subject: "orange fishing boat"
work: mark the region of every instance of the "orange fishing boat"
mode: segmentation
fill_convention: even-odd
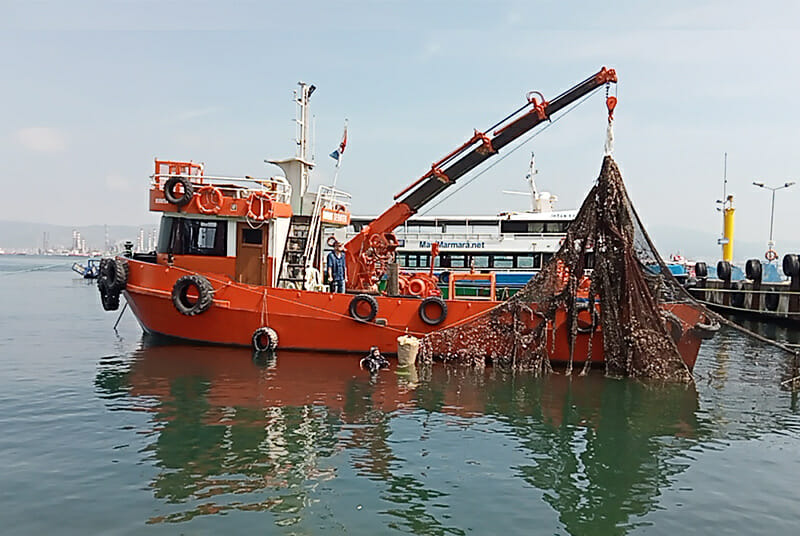
[[[104,309],[117,310],[122,295],[145,331],[183,340],[226,345],[254,346],[256,350],[286,349],[362,353],[377,345],[386,353],[394,353],[397,337],[407,333],[419,337],[472,319],[497,305],[491,274],[473,274],[489,281],[490,296],[461,299],[453,292],[443,300],[433,273],[397,274],[391,261],[398,242],[391,231],[468,172],[560,110],[598,88],[617,82],[615,71],[604,68],[549,102],[537,92],[530,93],[524,106],[484,132],[480,132],[431,167],[423,176],[394,197],[397,202],[346,243],[347,293],[334,293],[322,282],[324,245],[322,238],[349,224],[350,195],[333,187],[321,186],[316,193],[307,191],[312,164],[307,158],[308,103],[315,86],[302,83],[296,93],[299,115],[298,155],[285,160],[268,161],[282,168],[285,176],[267,178],[206,176],[204,165],[197,162],[156,160],[149,193],[149,210],[162,213],[157,251],[104,259],[98,284]],[[694,365],[701,340],[690,328],[704,319],[701,310],[677,303],[670,308],[682,327],[675,339],[689,368]],[[580,332],[572,361],[584,361],[591,338],[595,362],[602,362],[602,332],[587,311],[583,311],[591,328]],[[567,361],[570,354],[566,331],[558,326],[567,320],[561,314],[546,335],[553,339],[551,361]],[[379,293],[377,284],[388,275],[388,289]]]

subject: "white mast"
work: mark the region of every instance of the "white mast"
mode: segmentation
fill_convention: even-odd
[[[285,160],[267,160],[267,162],[277,165],[283,170],[286,177],[292,188],[291,205],[295,214],[305,214],[303,200],[308,188],[310,171],[314,165],[308,158],[309,148],[308,137],[310,124],[309,113],[309,100],[316,87],[301,81],[297,84],[301,87],[294,92],[294,100],[297,105],[296,134],[295,140],[297,147],[296,156]],[[310,211],[311,207],[305,207]]]

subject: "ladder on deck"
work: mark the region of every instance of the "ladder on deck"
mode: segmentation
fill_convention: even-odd
[[[278,287],[302,289],[305,281],[306,253],[307,247],[310,237],[309,233],[311,225],[312,217],[305,215],[293,215],[291,219],[284,250],[281,266],[281,273],[278,282]]]

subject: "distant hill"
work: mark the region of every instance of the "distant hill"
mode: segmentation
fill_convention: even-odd
[[[86,244],[88,249],[104,250],[105,246],[105,236],[106,228],[102,225],[78,226],[68,226],[26,222],[0,221],[0,248],[7,250],[29,250],[33,251],[43,248],[44,233],[48,234],[48,247],[56,249],[65,248],[69,249],[72,245],[73,230],[79,231]],[[144,224],[140,226],[107,225],[109,244],[115,244],[129,240],[136,243],[140,228],[144,230],[146,238],[152,230],[157,230],[157,225],[151,224]]]

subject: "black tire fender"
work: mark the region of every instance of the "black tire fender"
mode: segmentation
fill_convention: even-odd
[[[761,282],[762,278],[762,266],[760,260],[756,259],[749,259],[746,263],[745,268],[746,278],[752,280],[756,282]]]
[[[194,191],[192,184],[187,177],[171,176],[166,182],[163,189],[165,198],[168,202],[180,207],[189,203],[193,199]],[[183,192],[179,197],[175,192],[175,187],[180,184],[182,186]]]
[[[705,279],[708,275],[708,270],[706,262],[697,262],[695,265],[695,276],[699,279]]]
[[[591,325],[583,327],[578,323],[577,329],[577,333],[588,334],[592,333],[596,330],[600,323],[599,316],[596,306],[591,308]],[[577,323],[577,315],[582,311],[590,311],[590,306],[588,302],[577,302],[575,305],[575,317]]]
[[[173,286],[172,295],[172,300],[175,307],[180,313],[189,316],[194,316],[202,313],[209,309],[213,302],[213,296],[214,290],[210,282],[203,276],[196,274],[181,276]],[[197,291],[197,299],[192,303],[188,297],[188,291],[193,286]]]
[[[717,265],[717,278],[724,281],[730,281],[731,275],[731,266],[729,262],[725,261],[719,261]]]
[[[770,292],[765,295],[764,300],[764,305],[768,311],[777,311],[779,305],[780,299],[780,294],[776,292]]]
[[[800,259],[797,254],[786,254],[783,259],[782,264],[783,271],[786,276],[791,277],[795,277],[800,275]]]
[[[129,274],[129,266],[127,260],[120,258],[106,258],[101,260],[99,270],[99,278],[103,278],[105,286],[110,290],[122,291],[126,286]]]
[[[743,291],[745,285],[740,281],[736,281],[738,282],[733,283],[732,288],[733,292],[731,298],[731,306],[738,308],[743,308],[745,300],[745,295]]]
[[[440,324],[446,319],[448,311],[446,303],[441,297],[435,296],[430,296],[422,300],[418,309],[419,316],[425,324],[433,326]],[[438,317],[432,317],[428,315],[427,309],[430,304],[436,304],[440,309],[441,311]]]
[[[276,350],[278,346],[278,336],[274,329],[264,326],[257,329],[253,334],[252,339],[253,347],[257,352],[272,351]]]
[[[672,312],[667,310],[662,310],[661,314],[671,338],[676,345],[678,344],[682,337],[684,332],[683,324],[679,317]]]
[[[376,317],[378,310],[378,304],[376,299],[372,296],[368,294],[357,294],[351,301],[349,307],[349,312],[352,318],[360,322],[370,322]],[[359,306],[362,302],[368,304],[370,308],[368,315],[363,315],[359,313]]]

